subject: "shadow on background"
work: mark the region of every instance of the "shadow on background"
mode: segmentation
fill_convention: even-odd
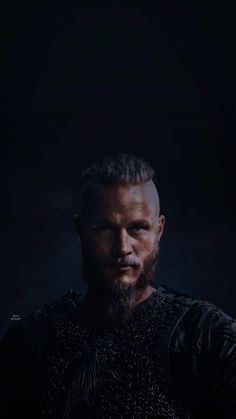
[[[10,2],[1,16],[2,84],[1,107],[2,118],[0,144],[1,156],[1,235],[2,239],[1,330],[12,324],[12,315],[26,313],[43,304],[54,300],[71,288],[85,290],[81,279],[79,246],[73,227],[73,215],[75,211],[80,172],[104,153],[131,152],[149,160],[157,171],[162,210],[167,219],[166,231],[162,241],[156,284],[160,284],[207,299],[220,306],[232,316],[236,316],[234,271],[233,230],[235,223],[234,191],[235,133],[235,46],[236,32],[231,10],[208,6],[181,1],[167,9],[163,6],[107,7],[84,9],[37,4],[25,6],[15,5],[13,16]]]

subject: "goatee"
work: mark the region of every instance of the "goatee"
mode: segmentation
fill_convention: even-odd
[[[156,241],[153,251],[147,258],[144,263],[142,271],[134,284],[126,283],[121,280],[110,281],[99,276],[96,272],[96,264],[94,265],[94,269],[91,269],[91,263],[88,263],[88,259],[83,251],[83,259],[84,263],[83,268],[83,274],[90,289],[97,297],[97,306],[98,316],[105,322],[111,325],[117,325],[125,323],[132,315],[138,300],[148,286],[153,285],[154,277],[159,250],[159,243]],[[96,277],[96,283],[94,280]]]

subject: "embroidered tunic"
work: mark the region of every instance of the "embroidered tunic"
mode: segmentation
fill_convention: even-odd
[[[80,294],[72,290],[60,300],[37,311],[23,319],[6,333],[1,346],[2,374],[1,379],[2,404],[6,412],[4,417],[20,417],[20,411],[25,418],[57,419],[98,418],[160,418],[185,419],[211,417],[236,418],[236,322],[218,308],[206,302],[159,287],[153,294],[136,307],[131,317],[125,324],[113,326],[98,323],[80,303]]]

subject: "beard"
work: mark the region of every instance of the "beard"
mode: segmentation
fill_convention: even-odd
[[[114,280],[106,279],[101,273],[101,268],[100,263],[93,261],[91,264],[91,256],[89,257],[87,252],[82,248],[83,264],[83,275],[87,283],[91,293],[96,296],[97,302],[96,306],[94,309],[95,316],[100,317],[103,321],[113,325],[117,325],[122,324],[130,318],[136,305],[136,302],[148,286],[153,285],[155,272],[159,251],[159,243],[156,239],[153,250],[146,259],[143,264],[143,268],[139,275],[134,283],[128,283],[124,282],[118,278]]]

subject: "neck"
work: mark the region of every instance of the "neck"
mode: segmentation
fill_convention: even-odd
[[[137,305],[141,303],[147,299],[155,290],[155,288],[151,286],[147,286],[147,288],[143,291],[141,295],[138,296],[140,297],[136,299],[136,304],[134,305]]]

